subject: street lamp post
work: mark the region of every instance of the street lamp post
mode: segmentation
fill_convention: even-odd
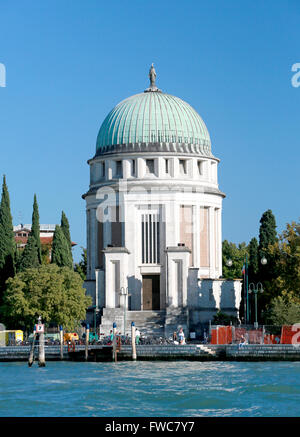
[[[254,282],[249,285],[249,294],[253,293],[255,298],[255,321],[254,326],[257,330],[258,326],[257,307],[257,295],[260,291],[261,294],[263,291],[263,287],[261,282],[258,282],[255,286]]]

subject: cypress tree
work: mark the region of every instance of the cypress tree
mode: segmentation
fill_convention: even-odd
[[[61,222],[61,228],[68,243],[69,249],[69,256],[72,261],[72,265],[73,264],[72,245],[70,233],[70,229],[69,222],[66,215],[65,215],[64,211],[62,211]]]
[[[56,224],[52,245],[52,256],[51,263],[56,263],[60,268],[65,266],[71,269],[73,268],[73,262],[71,254],[70,256],[70,251],[69,244],[60,226]]]
[[[2,194],[0,206],[0,294],[0,300],[3,291],[5,287],[5,282],[9,277],[13,277],[15,273],[15,257],[16,247],[13,230],[12,216],[11,214],[9,193],[7,188],[5,175],[3,177]]]
[[[40,265],[38,252],[38,248],[35,237],[31,234],[30,234],[26,245],[24,249],[20,258],[19,266],[18,267],[18,271],[23,271],[29,268],[35,268],[39,266]]]
[[[71,248],[71,242],[70,231],[69,222],[64,212],[65,211],[62,211],[61,220],[61,228]]]
[[[250,242],[248,247],[249,257],[249,270],[248,268],[249,275],[249,279],[251,282],[255,282],[257,280],[257,276],[259,268],[258,246],[258,242],[256,238],[252,238]]]
[[[275,244],[278,241],[276,229],[276,220],[271,210],[266,210],[262,216],[260,222],[258,257],[258,280],[263,283],[264,293],[259,297],[260,301],[260,308],[265,311],[266,307],[274,295],[273,281],[277,278],[279,273],[276,256],[270,250],[270,246]],[[261,261],[264,256],[267,260],[267,265],[262,265]]]
[[[39,264],[41,264],[42,257],[41,256],[41,251],[40,232],[39,213],[37,200],[36,195],[35,193],[34,196],[33,210],[32,217],[32,226],[31,230],[30,235],[34,237],[36,241],[37,251],[38,249],[38,254]]]
[[[275,217],[271,210],[266,210],[263,214],[260,221],[259,240],[259,254],[260,260],[263,256],[267,257],[268,253],[268,246],[273,244],[277,241],[276,222]]]

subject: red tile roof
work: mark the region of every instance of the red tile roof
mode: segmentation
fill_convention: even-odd
[[[40,237],[41,244],[52,244],[53,237],[52,236],[50,237]],[[20,244],[27,244],[27,242],[28,238],[26,237],[15,236],[15,241]],[[76,243],[72,242],[72,247],[78,244],[76,244]]]

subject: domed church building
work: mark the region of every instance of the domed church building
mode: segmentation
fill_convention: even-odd
[[[189,104],[179,98],[161,91],[156,85],[156,73],[152,63],[149,74],[150,86],[143,92],[125,99],[112,109],[103,122],[98,135],[95,156],[88,161],[90,168],[90,190],[82,197],[86,200],[87,234],[87,279],[84,286],[93,298],[93,306],[88,310],[87,320],[92,326],[96,323],[101,333],[108,334],[115,321],[119,331],[129,333],[132,320],[144,334],[168,335],[182,326],[187,336],[190,330],[200,334],[218,310],[237,317],[241,299],[241,281],[222,280],[222,201],[225,196],[218,186],[218,169],[219,159],[213,155],[209,133],[203,120]]]

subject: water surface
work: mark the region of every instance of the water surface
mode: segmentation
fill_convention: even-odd
[[[141,362],[95,363],[49,362],[45,368],[39,368],[36,364],[30,369],[26,363],[0,363],[0,416],[120,416],[235,416],[262,416],[266,417],[285,416],[300,416],[300,362],[194,362],[178,361],[176,362]]]

